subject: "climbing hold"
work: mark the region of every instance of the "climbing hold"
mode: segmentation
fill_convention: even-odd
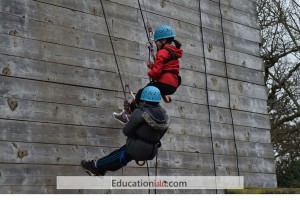
[[[87,101],[88,100],[86,96],[82,96],[81,100],[83,101]]]
[[[80,40],[79,36],[74,36],[76,37],[76,42],[78,46],[80,42]]]
[[[209,53],[210,52],[213,50],[213,45],[212,44],[208,44],[207,48]]]
[[[248,165],[249,172],[251,172],[253,167],[251,166],[253,165]]]
[[[160,4],[163,9],[166,5],[166,4],[165,0],[162,0]]]
[[[182,134],[187,135],[189,133],[184,129],[182,129],[181,132]]]
[[[101,94],[96,91],[95,93],[96,97],[96,100],[99,101],[103,98],[102,97]]]
[[[248,132],[244,133],[245,136],[247,141],[250,141],[251,137],[251,134]]]
[[[225,120],[223,118],[220,114],[219,119],[219,121],[222,122]]]
[[[20,150],[17,152],[17,156],[21,159],[26,156],[28,155],[28,151],[26,150]]]
[[[181,22],[179,21],[177,21],[179,29],[180,28],[182,28]]]
[[[211,80],[214,86],[216,86],[218,82],[218,80],[214,77],[212,77]]]
[[[241,82],[238,86],[239,91],[242,93],[243,93],[243,86]]]
[[[96,8],[93,8],[92,10],[92,14],[96,16],[97,14]]]
[[[18,107],[18,102],[9,97],[7,100],[7,102],[12,112],[13,111]]]
[[[99,124],[100,122],[100,126],[102,126],[102,127],[106,125],[106,122],[104,120],[100,120]]]
[[[233,108],[235,109],[239,109],[238,108],[240,104],[240,102],[238,98],[236,98],[235,97],[234,102]]]
[[[220,148],[219,142],[218,144],[216,141],[215,146],[216,148]]]
[[[178,109],[180,116],[181,117],[185,117],[186,115],[185,108],[183,106],[179,106]]]
[[[231,175],[231,170],[230,166],[226,166],[226,168],[225,168],[229,175],[230,173]]]
[[[56,117],[57,117],[59,111],[59,107],[56,106],[52,112],[53,116]]]
[[[228,13],[228,10],[225,10],[224,13],[225,17]]]
[[[11,70],[7,67],[5,67],[2,71],[2,75],[6,76],[10,76],[11,74]]]
[[[246,61],[243,61],[242,66],[245,67],[246,67]]]
[[[16,36],[18,32],[16,31],[18,30],[10,30],[9,32],[9,36],[10,35]]]

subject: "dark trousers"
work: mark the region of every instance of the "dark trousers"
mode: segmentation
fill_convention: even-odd
[[[127,149],[126,144],[119,149],[114,151],[108,155],[102,158],[97,160],[96,163],[97,167],[100,171],[104,173],[107,171],[115,171],[127,165],[127,163],[133,160],[133,158],[127,153]]]
[[[138,91],[135,97],[135,101],[138,105],[140,102],[140,100],[143,89],[148,86],[154,86],[158,88],[159,89],[162,96],[165,95],[170,95],[175,93],[177,89],[177,88],[167,84],[159,82],[151,82],[149,83],[143,88]]]

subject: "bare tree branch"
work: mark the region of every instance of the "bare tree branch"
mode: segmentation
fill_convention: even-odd
[[[261,47],[261,55],[265,64],[265,79],[268,90],[268,107],[271,123],[271,136],[277,158],[281,159],[282,162],[278,162],[281,167],[285,167],[293,163],[296,159],[300,158],[300,107],[299,102],[300,94],[300,11],[300,7],[298,1],[294,0],[258,0],[258,14],[261,31],[262,40]]]
[[[275,129],[279,127],[279,126],[285,123],[293,120],[299,117],[300,117],[300,111],[297,112],[290,116],[285,117],[282,119],[277,121],[276,123],[272,124],[272,127],[270,128]]]

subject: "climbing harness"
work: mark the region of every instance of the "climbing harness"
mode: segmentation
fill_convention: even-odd
[[[168,48],[164,48],[171,54],[171,57],[164,62],[165,64],[173,60],[179,59],[178,58],[178,57],[174,52],[174,51]],[[181,77],[178,73],[171,70],[165,71],[164,69],[163,73],[166,72],[172,73],[173,74],[177,76],[178,78],[178,88],[181,84]]]
[[[144,166],[146,162],[147,161],[136,161],[136,164],[139,166]]]

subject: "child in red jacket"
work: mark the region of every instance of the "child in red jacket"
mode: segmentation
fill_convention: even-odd
[[[171,27],[166,25],[162,25],[155,30],[154,36],[154,40],[157,47],[157,51],[156,56],[154,63],[150,61],[147,62],[147,67],[149,68],[148,75],[152,80],[152,81],[144,87],[153,86],[159,88],[161,94],[164,98],[164,96],[174,94],[181,83],[181,77],[179,76],[179,72],[180,68],[178,59],[182,57],[183,51],[180,47],[181,47],[181,43],[173,38],[177,35]],[[129,114],[124,111],[120,113],[113,113],[114,117],[124,123],[128,121]],[[140,102],[140,98],[143,88],[138,91],[136,95],[135,100],[130,106],[132,111]],[[174,42],[175,46],[172,45]]]

